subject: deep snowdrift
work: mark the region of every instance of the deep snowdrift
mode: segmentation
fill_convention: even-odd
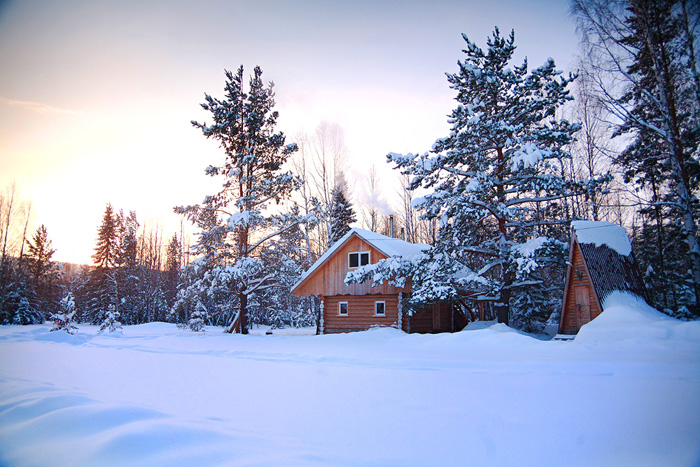
[[[681,323],[622,296],[606,302],[606,312],[584,327],[573,342],[539,341],[500,324],[453,334],[407,335],[390,328],[333,336],[227,335],[214,327],[199,335],[162,323],[128,327],[118,334],[98,335],[96,327],[82,326],[77,336],[49,332],[49,326],[0,327],[0,465],[581,465],[699,465],[700,457],[700,322]]]

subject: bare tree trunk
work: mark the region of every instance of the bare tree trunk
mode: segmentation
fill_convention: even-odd
[[[13,183],[10,190],[10,201],[6,208],[6,216],[4,224],[4,234],[2,251],[2,255],[0,258],[0,287],[6,283],[7,253],[7,244],[9,236],[12,213],[16,189]]]
[[[31,214],[31,204],[30,202],[27,208],[27,213],[25,221],[25,223],[23,231],[22,242],[20,249],[19,257],[19,261],[21,264],[23,257],[23,252],[25,244],[27,241],[27,232]]]
[[[399,178],[401,182],[402,188],[400,193],[402,201],[402,211],[403,223],[405,230],[405,240],[411,243],[416,243],[415,227],[415,211],[412,206],[413,196],[412,198],[412,193],[408,188],[410,181],[410,176],[406,174],[401,174]]]
[[[380,213],[376,204],[379,197],[379,182],[375,166],[373,164],[368,173],[367,185],[369,197],[367,201],[367,205],[364,210],[363,215],[363,227],[374,232],[378,232],[379,228]]]

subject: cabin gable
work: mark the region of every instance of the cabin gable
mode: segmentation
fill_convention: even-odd
[[[396,294],[409,291],[409,287],[398,288],[390,285],[385,282],[374,288],[369,281],[359,284],[352,284],[346,285],[344,281],[347,273],[358,268],[351,268],[349,262],[351,253],[369,253],[369,264],[374,264],[388,257],[358,235],[354,233],[318,267],[314,270],[293,289],[295,296],[322,296],[327,297],[339,295]]]
[[[579,243],[574,240],[571,247],[565,290],[559,329],[559,334],[574,334],[585,324],[589,322],[600,314],[602,310],[584,257]]]

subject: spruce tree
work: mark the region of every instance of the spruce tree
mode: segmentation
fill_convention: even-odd
[[[94,263],[97,268],[101,268],[108,269],[112,268],[116,265],[118,250],[118,227],[117,218],[114,213],[111,204],[108,203],[105,209],[102,222],[98,231],[98,236],[95,251],[92,257]]]
[[[118,292],[116,270],[119,248],[119,240],[118,236],[119,230],[118,217],[114,214],[112,206],[108,203],[106,207],[98,233],[93,260],[95,268],[90,274],[89,280],[86,286],[87,302],[84,318],[93,324],[98,324],[102,322],[110,305],[116,305]]]
[[[350,224],[356,221],[355,213],[351,203],[346,197],[347,185],[341,177],[332,191],[332,197],[330,209],[330,224],[331,228],[329,234],[329,246],[331,246],[351,230]]]

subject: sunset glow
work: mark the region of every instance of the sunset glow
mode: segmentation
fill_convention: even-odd
[[[478,2],[286,2],[282,1],[190,2],[93,2],[74,0],[61,2],[2,2],[0,11],[0,190],[15,182],[20,198],[32,203],[32,230],[45,223],[59,261],[90,263],[97,227],[107,202],[117,209],[135,210],[141,223],[159,224],[166,238],[179,229],[180,218],[171,212],[174,205],[200,202],[213,182],[204,176],[204,168],[222,156],[217,147],[192,127],[189,121],[209,118],[199,106],[205,92],[218,97],[222,92],[225,69],[262,67],[265,79],[275,81],[279,126],[291,142],[299,131],[311,132],[323,121],[335,122],[343,129],[352,165],[347,176],[358,203],[368,168],[374,163],[387,181],[386,199],[392,198],[395,175],[384,161],[388,152],[421,152],[429,150],[434,140],[447,134],[446,114],[453,108],[452,94],[444,74],[455,71],[464,44],[461,33],[482,44],[495,26],[516,31],[519,61],[527,54],[531,67],[552,56],[561,70],[570,68],[578,42],[566,1],[528,2],[527,9],[518,1]]]

